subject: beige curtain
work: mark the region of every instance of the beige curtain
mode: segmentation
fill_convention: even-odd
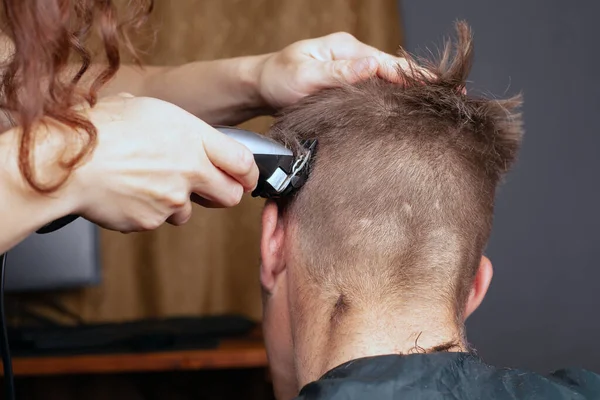
[[[59,295],[60,299],[87,321],[116,321],[159,316],[240,313],[255,319],[260,319],[260,302],[258,278],[260,218],[262,201],[248,197],[236,208],[224,210],[211,210],[195,207],[193,219],[184,227],[165,226],[155,232],[125,235],[111,232],[101,232],[103,280],[101,286]],[[264,53],[278,50],[295,41],[341,31],[351,32],[362,41],[394,54],[401,42],[396,0],[157,0],[152,22],[158,30],[156,42],[147,58],[150,64],[174,65],[191,61]],[[260,118],[244,125],[263,133],[269,124],[269,118]]]

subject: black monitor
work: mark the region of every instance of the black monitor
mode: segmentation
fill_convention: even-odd
[[[101,280],[99,246],[99,227],[81,218],[59,230],[48,234],[34,234],[30,236],[14,248],[10,250],[7,256],[5,290],[12,292],[23,292],[78,288],[98,284]]]

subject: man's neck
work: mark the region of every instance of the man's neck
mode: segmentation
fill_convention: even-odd
[[[443,351],[463,351],[467,348],[461,339],[461,332],[452,319],[434,315],[430,312],[413,308],[408,317],[403,313],[392,310],[383,311],[371,310],[367,312],[350,312],[336,321],[332,321],[331,316],[324,312],[321,316],[311,312],[310,324],[299,323],[294,337],[297,374],[300,388],[310,382],[318,379],[326,372],[346,362],[360,358],[373,356],[393,354],[408,354]]]

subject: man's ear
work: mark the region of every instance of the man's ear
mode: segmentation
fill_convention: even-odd
[[[273,201],[267,201],[262,213],[261,259],[261,269],[260,276],[261,284],[266,291],[271,293],[281,272],[285,269],[284,249],[285,231],[283,226],[283,222],[279,214],[278,206]]]
[[[487,292],[493,276],[493,268],[490,260],[486,257],[482,256],[479,266],[474,279],[469,297],[467,301],[464,316],[465,320],[477,309],[482,302]]]

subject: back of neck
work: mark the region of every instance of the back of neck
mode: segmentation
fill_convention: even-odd
[[[299,322],[295,324],[294,341],[296,368],[300,388],[310,382],[318,379],[326,372],[346,362],[359,358],[391,354],[407,354],[444,351],[464,351],[466,347],[462,340],[461,330],[457,327],[452,318],[413,308],[410,313],[375,308],[368,310],[343,310],[342,314],[335,314],[317,307],[309,307],[310,323]]]

